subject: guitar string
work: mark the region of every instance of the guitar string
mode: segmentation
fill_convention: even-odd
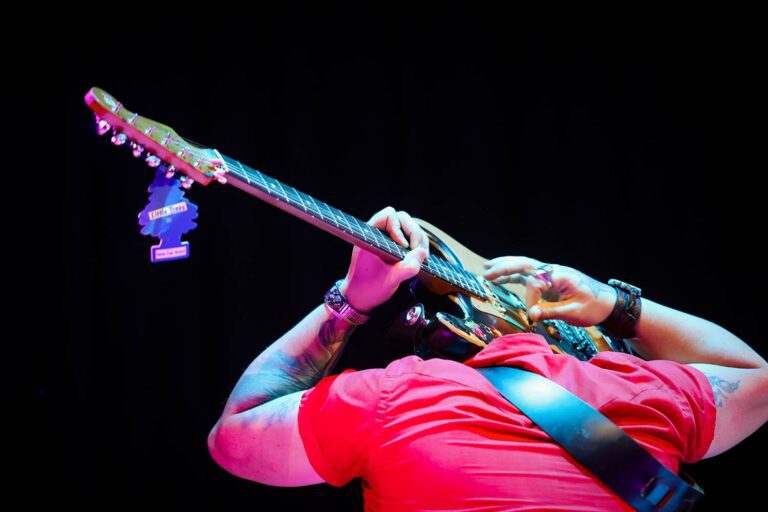
[[[289,204],[293,201],[296,207],[301,206],[305,211],[312,210],[323,222],[332,219],[338,229],[343,229],[334,216],[332,209],[337,211],[355,236],[361,235],[367,243],[364,231],[371,233],[375,237],[384,240],[391,253],[393,246],[396,254],[401,259],[405,257],[404,248],[398,244],[382,231],[366,223],[362,223],[355,217],[329,205],[322,201],[318,202],[314,197],[288,185],[289,189],[285,189],[280,181],[257,170],[244,165],[238,161],[222,154],[222,157],[228,165],[236,164],[242,169],[243,177],[235,170],[230,171],[250,183],[252,181],[246,168],[258,173],[254,177],[257,183],[261,183],[267,193],[271,190],[277,193],[275,189],[270,189],[267,183],[268,178],[279,184],[285,199]],[[488,298],[476,280],[479,276],[456,265],[436,255],[431,255],[422,265],[434,275],[447,280],[465,290],[479,295],[484,299]],[[195,148],[205,150],[211,148],[187,138],[179,137]],[[358,234],[348,220],[353,219],[359,226],[366,226]],[[568,327],[577,331],[583,335],[587,333],[581,328],[565,323]],[[441,264],[446,268],[448,276],[441,275],[439,268]],[[323,204],[331,215],[328,219],[322,211],[321,206]],[[303,194],[311,200],[312,204],[306,203],[301,196]],[[291,198],[289,192],[292,188],[298,201]],[[450,275],[454,280],[447,279]],[[380,249],[385,249],[377,244]],[[432,263],[434,268],[430,268]],[[462,283],[462,278],[466,285]],[[316,209],[312,207],[313,203]]]
[[[430,258],[421,265],[438,277],[443,278],[465,290],[480,295],[485,299],[485,295],[477,281],[477,275],[459,267],[444,259],[435,257],[435,264],[430,266]],[[398,244],[382,231],[360,221],[355,217],[334,208],[340,215],[339,216],[348,226],[353,236],[362,236],[363,240],[367,242],[366,232],[372,235],[374,244],[382,250],[388,249],[388,253],[401,259],[405,257],[404,248]],[[266,180],[270,179],[279,185],[283,196],[288,203],[302,207],[305,211],[312,210],[323,222],[328,220],[315,199],[311,196],[291,186],[286,190],[280,181],[253,169],[259,174],[255,177],[271,196],[270,190],[278,192],[275,188],[270,189]],[[225,162],[229,160],[228,165],[233,163],[239,165],[242,171],[247,182],[251,181],[249,174],[245,166],[237,160],[221,155]],[[208,147],[189,138],[179,136],[179,138],[196,149],[205,150],[211,150]],[[328,204],[320,201],[332,215],[330,219],[335,223],[337,228],[344,230]],[[317,211],[302,199],[301,194],[307,195],[317,207]],[[349,221],[350,218],[360,227],[359,233]],[[441,275],[440,263],[445,267],[446,275]],[[375,239],[383,240],[386,247],[381,247]],[[291,188],[295,194],[295,199],[290,192]],[[237,171],[232,169],[235,175],[240,175]]]
[[[354,235],[362,235],[363,239],[367,241],[366,232],[371,234],[374,239],[384,240],[390,254],[395,255],[401,259],[405,257],[402,247],[380,230],[374,232],[371,226],[366,223],[362,223],[355,217],[335,209],[341,214],[340,218],[345,221]],[[467,291],[484,295],[481,288],[477,282],[477,275],[456,266],[447,260],[443,260],[449,274],[453,278],[452,283],[463,288]],[[287,191],[280,181],[253,169],[265,178],[263,184],[267,190],[270,190],[266,182],[267,177],[279,185],[288,204],[293,202],[307,210],[313,210],[323,220],[327,220],[319,205],[316,211],[305,203],[301,196],[302,192],[290,185]],[[210,148],[189,138],[181,137],[179,138],[197,149],[205,150]],[[237,164],[242,168],[246,180],[250,181],[248,173],[243,165],[239,161],[222,155],[225,161],[228,159]],[[350,218],[362,228],[359,234],[349,222]],[[332,215],[331,206],[321,201]],[[341,228],[336,217],[330,217],[337,224],[337,228]],[[302,193],[315,203],[315,199],[308,194]],[[295,193],[295,199],[290,195],[291,188]],[[466,290],[464,284],[471,288]],[[427,270],[432,270],[427,264]],[[385,249],[377,244],[378,248]],[[433,269],[439,272],[438,268]]]
[[[262,187],[269,194],[279,194],[289,205],[312,212],[325,222],[332,220],[338,229],[347,232],[337,219],[342,219],[347,225],[352,235],[368,243],[367,232],[373,239],[374,245],[402,259],[405,255],[405,249],[380,230],[321,201],[320,203],[313,197],[289,185],[284,185],[278,180],[249,167],[230,157],[222,155],[230,167],[230,172],[249,182],[253,182]],[[438,277],[442,278],[468,292],[473,293],[485,298],[484,292],[476,281],[476,275],[458,267],[446,260],[433,255],[433,260],[428,259],[422,266]],[[331,217],[322,211],[321,205],[325,205]],[[341,215],[333,214],[332,209],[337,211]],[[310,201],[303,200],[302,195],[307,197]],[[377,241],[385,243],[384,248]],[[235,166],[241,167],[239,172]],[[275,187],[275,183],[279,186],[279,190]],[[350,218],[354,223],[350,223]],[[247,169],[251,170],[250,174]]]
[[[280,181],[253,169],[258,174],[253,176],[256,183],[261,185],[268,194],[272,196],[272,192],[279,193],[273,186],[269,187],[268,179],[279,185],[282,195],[289,205],[300,206],[306,211],[310,210],[318,216],[323,221],[333,220],[337,228],[346,231],[337,220],[342,219],[347,225],[353,236],[361,237],[367,242],[366,232],[370,234],[373,238],[372,242],[380,249],[388,249],[388,253],[401,259],[405,258],[404,248],[395,242],[377,228],[377,232],[373,232],[373,227],[365,223],[360,222],[357,218],[334,208],[339,214],[334,214],[330,206],[321,200],[320,204],[311,196],[291,186],[286,190]],[[249,184],[253,181],[245,166],[235,159],[221,155],[225,162],[231,167],[230,172],[245,179]],[[183,141],[196,149],[205,150],[211,149],[189,138],[179,137]],[[327,219],[320,206],[324,204],[331,215]],[[438,268],[431,269],[429,263],[425,262],[426,268],[439,276]],[[313,208],[312,204],[305,202],[301,195],[302,193],[311,200],[317,208]],[[237,164],[242,170],[242,177],[232,164]],[[382,247],[379,243],[375,243],[377,239],[384,242],[386,247]],[[350,218],[359,226],[356,230],[354,225],[349,222]],[[293,190],[293,194],[289,191]]]
[[[257,170],[245,165],[234,159],[221,155],[225,162],[230,168],[230,172],[250,183],[260,184],[267,193],[271,195],[270,191],[279,193],[276,189],[269,187],[268,180],[271,180],[279,185],[285,200],[296,207],[300,207],[307,211],[312,211],[323,221],[333,220],[337,228],[345,231],[339,223],[332,211],[336,210],[352,232],[351,235],[360,236],[367,242],[364,232],[366,231],[374,237],[384,241],[391,253],[393,249],[401,259],[405,257],[404,248],[398,244],[382,231],[322,201],[316,199],[312,196],[288,185],[288,190],[284,188],[282,182]],[[475,280],[478,276],[472,272],[459,267],[445,259],[433,254],[422,265],[434,275],[447,280],[453,284],[471,293],[476,293],[484,299],[488,298]],[[565,323],[570,328],[585,334],[582,328]],[[207,149],[203,145],[187,139],[183,139],[202,149]],[[352,219],[359,227],[360,233],[356,231],[348,219]],[[242,174],[233,168],[232,164],[236,164],[242,169]],[[322,212],[323,204],[331,215],[330,217]],[[444,267],[447,275],[443,275],[440,271],[440,264]],[[311,200],[310,204],[302,198],[302,194]],[[377,244],[380,249],[385,249]],[[453,280],[447,278],[453,276]]]
[[[276,194],[282,197],[289,205],[312,212],[325,222],[332,220],[337,228],[360,239],[367,243],[371,242],[377,247],[393,256],[403,259],[406,255],[405,248],[399,245],[381,230],[361,221],[354,216],[332,207],[321,200],[319,205],[313,197],[289,185],[287,190],[280,181],[247,166],[236,160],[221,154],[223,159],[232,174],[245,179],[249,184],[253,182],[261,187],[270,195]],[[475,294],[485,298],[485,294],[477,282],[476,275],[458,267],[447,260],[433,256],[421,264],[423,268],[439,278],[444,279],[467,292]],[[186,142],[190,143],[202,149],[209,149],[202,145],[191,140],[182,138]],[[322,211],[321,205],[325,205],[331,216],[327,217]],[[350,228],[348,232],[338,221],[342,221]],[[304,200],[302,194],[311,200],[311,203]],[[371,236],[370,242],[366,234]],[[280,190],[274,187],[276,183]],[[377,242],[384,242],[383,246]],[[236,167],[241,167],[239,172]],[[334,214],[333,210],[339,213]],[[247,169],[251,169],[250,174]]]

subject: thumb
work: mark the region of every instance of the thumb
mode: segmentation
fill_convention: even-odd
[[[531,307],[528,311],[529,316],[533,321],[537,321],[549,319],[561,319],[566,320],[572,317],[577,313],[580,306],[576,301],[561,301],[559,302],[541,302]]]

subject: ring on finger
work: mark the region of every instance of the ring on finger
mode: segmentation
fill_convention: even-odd
[[[553,271],[553,266],[549,264],[543,264],[530,273],[530,276],[537,278],[547,283],[548,287],[552,287],[553,285],[551,274]]]

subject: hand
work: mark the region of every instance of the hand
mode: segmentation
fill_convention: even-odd
[[[426,234],[408,213],[387,207],[372,216],[367,224],[384,230],[399,245],[411,249],[401,261],[392,263],[386,262],[376,255],[357,246],[354,247],[348,272],[339,289],[347,298],[351,306],[362,312],[367,313],[392,297],[401,282],[418,274],[422,264],[428,256],[429,240]]]
[[[593,279],[579,271],[562,265],[551,265],[553,269],[550,275],[552,282],[551,288],[545,280],[530,274],[545,264],[535,259],[519,256],[509,256],[491,259],[483,263],[487,270],[482,276],[498,284],[504,284],[509,282],[526,283],[526,304],[530,320],[537,321],[547,319],[559,319],[576,326],[587,326],[596,325],[606,320],[611,313],[617,299],[616,291],[610,286]],[[542,295],[551,302],[541,302]]]

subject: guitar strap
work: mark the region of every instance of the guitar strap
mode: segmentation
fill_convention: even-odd
[[[574,459],[610,488],[629,505],[642,512],[666,512],[689,511],[703,496],[703,490],[684,473],[682,478],[669,470],[609,419],[582,400],[558,384],[538,374],[515,367],[497,366],[476,369],[498,389],[500,393],[565,449]]]

